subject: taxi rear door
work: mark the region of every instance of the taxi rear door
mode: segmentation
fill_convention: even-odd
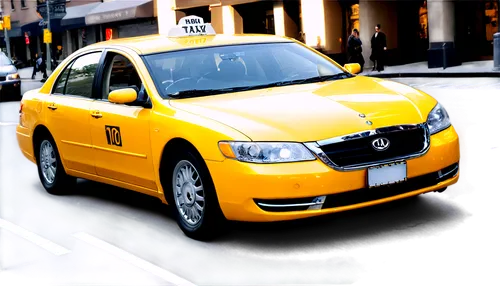
[[[99,94],[98,99],[92,103],[90,110],[91,116],[90,120],[92,141],[94,153],[96,172],[100,176],[141,187],[146,188],[150,191],[157,191],[150,141],[150,123],[151,107],[139,103],[135,104],[116,104],[108,101],[108,96],[111,91],[124,88],[134,88],[142,97],[146,96],[143,82],[134,64],[132,57],[119,50],[107,50],[102,71],[100,75]]]
[[[68,64],[57,79],[51,94],[47,99],[45,103],[46,125],[56,141],[56,143],[66,168],[72,170],[90,174],[96,174],[94,164],[90,126],[89,112],[91,105],[94,100],[94,87],[96,72],[98,68],[103,51],[93,51],[86,54],[79,56]]]

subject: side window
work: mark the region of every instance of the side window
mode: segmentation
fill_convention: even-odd
[[[70,73],[71,67],[73,63],[73,62],[67,66],[63,72],[59,77],[57,80],[54,91],[52,92],[55,94],[64,94],[69,73]]]
[[[142,87],[142,82],[140,78],[136,69],[130,60],[123,56],[118,54],[112,54],[111,59],[109,62],[107,72],[106,70],[105,77],[103,87],[103,99],[107,100],[109,93],[115,90],[126,88],[132,88],[136,90],[140,94]]]
[[[65,94],[81,96],[91,98],[92,96],[92,91],[93,83],[94,79],[102,52],[96,52],[98,53],[93,53],[82,56],[75,60],[69,72],[66,85]]]

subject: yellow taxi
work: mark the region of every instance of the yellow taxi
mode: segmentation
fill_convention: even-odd
[[[210,24],[195,16],[182,18],[169,35],[157,35],[102,42],[80,49],[62,62],[40,89],[27,92],[21,102],[17,139],[23,154],[37,165],[41,183],[50,194],[61,194],[71,191],[77,177],[117,186],[156,197],[173,207],[178,224],[187,236],[197,239],[212,239],[226,220],[262,222],[298,219],[364,207],[435,191],[442,191],[459,180],[459,138],[444,107],[429,95],[400,83],[355,75],[361,68],[356,64],[340,66],[329,58],[293,39],[268,35],[216,35]]]

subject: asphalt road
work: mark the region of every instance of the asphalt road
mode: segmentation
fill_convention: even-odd
[[[214,242],[204,243],[191,240],[184,236],[164,206],[154,199],[128,191],[82,180],[73,194],[59,197],[47,194],[39,182],[35,165],[24,158],[18,148],[15,136],[15,126],[18,116],[19,102],[0,103],[0,285],[180,285],[187,281],[199,285],[343,285],[500,285],[499,268],[500,247],[499,216],[500,187],[497,180],[500,158],[500,134],[498,130],[498,107],[500,103],[500,79],[397,79],[419,88],[436,97],[447,109],[461,140],[461,179],[444,193],[432,193],[390,204],[289,223],[258,224],[236,223],[227,235]]]

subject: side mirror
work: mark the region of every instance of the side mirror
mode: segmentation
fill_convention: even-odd
[[[131,88],[126,88],[117,90],[111,92],[108,97],[108,101],[112,103],[123,104],[131,103],[136,101],[138,95],[136,90]]]
[[[353,74],[357,74],[361,71],[361,67],[360,64],[356,63],[353,63],[349,64],[345,64],[344,67],[349,73]]]

